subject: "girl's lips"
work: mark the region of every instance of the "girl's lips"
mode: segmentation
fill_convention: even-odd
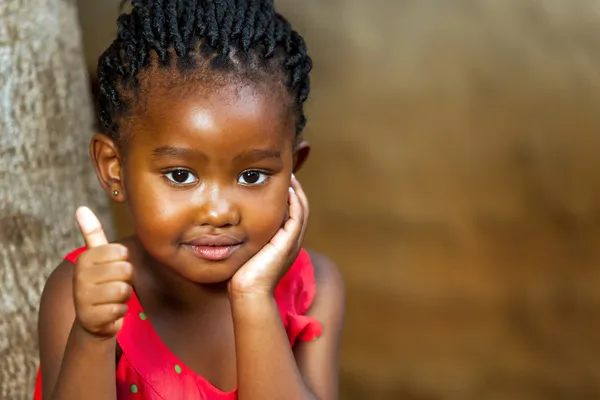
[[[226,235],[204,235],[191,240],[185,242],[186,245],[203,247],[207,246],[214,247],[222,247],[240,245],[242,241],[232,236]]]
[[[215,246],[209,245],[186,245],[191,251],[195,255],[200,258],[211,261],[221,261],[226,259],[230,257],[235,251],[241,247],[241,243],[231,245],[219,245]]]

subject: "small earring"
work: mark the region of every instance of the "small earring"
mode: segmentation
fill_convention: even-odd
[[[112,196],[116,196],[120,193],[119,192],[118,190],[113,190],[112,194],[114,195]]]

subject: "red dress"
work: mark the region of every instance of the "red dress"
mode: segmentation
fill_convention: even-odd
[[[116,373],[117,391],[118,400],[142,399],[147,400],[237,400],[237,390],[230,392],[222,392],[205,379],[186,367],[166,346],[160,339],[147,318],[135,294],[128,302],[129,308],[123,322],[123,326],[117,335],[117,341],[122,351]],[[275,297],[292,348],[297,341],[311,341],[322,334],[321,324],[314,318],[305,315],[313,300],[316,290],[313,266],[307,251],[301,250],[298,257],[290,269],[276,287]],[[42,400],[41,375],[38,371],[34,400]],[[78,257],[86,248],[81,248],[65,256],[65,260],[75,263]]]

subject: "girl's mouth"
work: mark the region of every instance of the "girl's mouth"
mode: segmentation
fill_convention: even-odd
[[[218,245],[214,246],[210,245],[193,245],[189,244],[183,245],[190,249],[193,254],[200,258],[211,261],[221,261],[226,259],[230,257],[235,251],[241,247],[242,243],[240,243],[233,245]]]
[[[221,261],[228,258],[239,248],[240,248],[243,242],[237,238],[229,235],[220,234],[216,235],[202,235],[190,240],[186,240],[182,245],[187,248],[198,257],[210,261]]]

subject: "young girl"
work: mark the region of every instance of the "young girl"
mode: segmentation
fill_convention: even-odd
[[[101,185],[115,201],[127,203],[136,235],[118,243],[108,243],[97,217],[83,206],[75,214],[87,247],[70,252],[49,278],[42,296],[39,318],[40,372],[34,398],[47,400],[174,399],[231,399],[250,400],[337,399],[338,353],[344,306],[342,281],[336,267],[322,255],[300,249],[309,213],[307,197],[293,174],[307,159],[310,147],[300,134],[305,123],[302,106],[308,95],[311,63],[303,40],[275,10],[270,0],[134,0],[131,13],[119,17],[117,38],[99,60],[99,115],[105,132],[91,138],[90,153]]]

